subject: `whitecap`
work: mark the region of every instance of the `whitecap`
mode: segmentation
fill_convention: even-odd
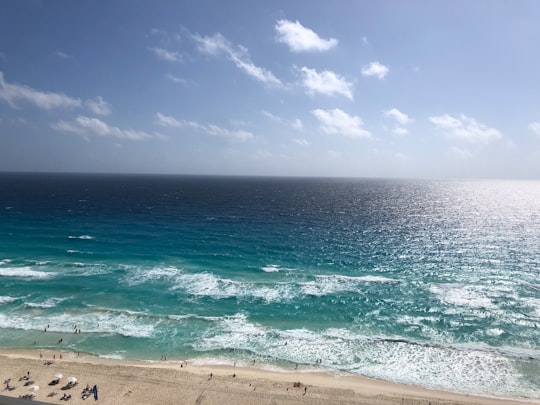
[[[16,298],[15,297],[7,296],[0,296],[0,305],[10,303],[16,300]]]
[[[10,277],[27,278],[44,279],[53,277],[58,273],[51,272],[37,271],[25,266],[26,267],[18,267],[0,268],[0,277]]]
[[[280,271],[280,267],[277,265],[273,264],[269,264],[269,265],[263,267],[260,269],[264,272],[270,273],[273,272],[278,272]]]
[[[118,360],[120,360],[124,359],[124,355],[123,355],[118,352],[114,352],[116,353],[105,354],[101,354],[97,356],[104,359]],[[124,353],[126,352],[121,352]]]
[[[226,317],[220,316],[206,316],[193,314],[177,315],[173,314],[167,316],[168,319],[178,321],[182,321],[194,319],[199,320],[210,322],[217,322],[224,319]]]
[[[489,330],[488,328],[485,332],[486,335],[496,337],[502,335],[504,332],[505,331],[499,328],[490,328]]]
[[[52,315],[19,314],[16,316],[9,316],[0,312],[0,328],[8,328],[26,330],[43,330],[44,325],[49,325],[48,331],[66,333],[73,333],[73,325],[76,325],[84,333],[95,333],[127,336],[132,337],[145,338],[152,337],[154,332],[155,324],[148,323],[146,317],[131,315],[126,313],[111,311],[91,311],[87,312],[64,312],[60,314]]]
[[[247,282],[220,278],[210,273],[184,273],[179,275],[176,280],[177,284],[170,289],[175,290],[181,289],[194,296],[206,296],[218,299],[222,299],[234,297],[241,298],[256,298],[261,299],[268,303],[273,302],[278,302],[291,299],[295,295],[293,289],[295,287],[287,283],[271,283],[271,284]]]
[[[26,260],[25,262],[33,265],[40,266],[44,266],[50,263],[50,261],[31,260]]]
[[[127,271],[127,273],[123,280],[129,285],[136,285],[151,281],[162,280],[175,280],[182,270],[174,266],[158,266],[151,268],[132,266],[123,266]]]
[[[39,308],[43,309],[52,308],[56,306],[60,303],[66,300],[68,298],[59,298],[53,297],[51,298],[47,298],[45,301],[41,302],[31,302],[25,303],[25,306],[31,308]]]
[[[249,322],[246,315],[240,313],[233,316],[222,318],[216,322],[216,326],[206,333],[195,345],[196,350],[206,351],[211,350],[218,350],[230,348],[247,349],[258,341],[263,341],[267,334],[265,328],[259,325]]]
[[[69,239],[73,239],[90,240],[95,239],[95,237],[90,235],[81,235],[77,236],[72,235],[68,236]]]
[[[379,276],[374,276],[370,275],[353,277],[354,276],[336,275],[317,275],[315,281],[301,283],[301,286],[304,293],[308,295],[321,296],[339,293],[342,292],[361,292],[361,286],[367,284],[396,284],[400,283],[400,280]]]
[[[494,310],[499,308],[484,294],[483,294],[473,286],[469,286],[456,284],[439,284],[437,285],[433,284],[429,289],[432,294],[436,295],[439,300],[444,303],[461,307],[481,308]]]

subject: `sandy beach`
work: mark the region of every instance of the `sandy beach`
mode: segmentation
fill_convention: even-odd
[[[242,366],[197,364],[165,361],[149,362],[105,359],[71,352],[19,350],[2,350],[0,354],[0,378],[2,382],[10,378],[14,389],[9,391],[3,383],[0,395],[18,398],[31,393],[29,388],[36,385],[40,387],[34,394],[33,400],[49,403],[62,403],[64,394],[71,396],[69,403],[81,404],[95,401],[92,393],[86,400],[82,398],[83,388],[97,386],[99,404],[133,403],[138,404],[164,404],[171,403],[194,404],[332,404],[507,404],[540,403],[535,400],[519,401],[471,396],[396,384],[355,376],[340,376],[321,372],[297,371],[271,371],[257,365]],[[69,377],[77,377],[77,386],[66,389]],[[49,385],[57,373],[63,376],[56,385]],[[32,382],[26,385],[23,376],[29,377]]]

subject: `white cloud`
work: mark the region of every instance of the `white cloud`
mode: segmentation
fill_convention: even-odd
[[[313,69],[310,69],[306,67],[302,67],[300,71],[303,75],[303,85],[307,90],[307,94],[320,93],[326,95],[342,95],[352,100],[353,96],[352,90],[353,86],[352,82],[347,82],[344,78],[333,72],[326,70],[320,73]]]
[[[191,83],[188,80],[181,78],[175,76],[171,74],[169,74],[165,75],[166,78],[174,83],[179,84],[186,86],[187,86]]]
[[[96,98],[92,100],[88,100],[85,102],[87,107],[95,114],[100,115],[109,115],[111,112],[111,105],[104,100],[101,96],[97,96]]]
[[[173,62],[178,62],[183,60],[182,56],[180,53],[173,51],[167,50],[163,48],[155,47],[151,48],[147,48],[151,51],[159,58],[166,61]]]
[[[528,128],[532,131],[537,135],[540,136],[540,122],[533,122],[528,125]]]
[[[334,38],[326,39],[320,38],[319,35],[312,30],[303,26],[298,21],[294,22],[287,20],[277,20],[275,27],[277,34],[276,40],[289,46],[290,50],[294,52],[313,51],[323,52],[333,48],[338,44],[338,40]]]
[[[306,147],[310,145],[310,142],[308,140],[301,138],[293,138],[292,141],[297,144],[301,146],[302,146]]]
[[[79,115],[74,121],[60,121],[52,125],[53,129],[84,135],[110,136],[122,139],[133,140],[141,140],[151,138],[153,136],[143,131],[138,131],[130,129],[121,129],[117,127],[111,126],[104,122],[96,118],[91,118]]]
[[[39,91],[28,86],[24,85],[7,83],[4,79],[3,72],[0,72],[0,99],[6,101],[12,108],[17,108],[17,102],[20,101],[29,103],[39,108],[47,110],[58,108],[67,108],[80,107],[82,103],[80,99],[73,98],[61,93]]]
[[[409,115],[403,113],[397,109],[396,108],[392,108],[392,109],[385,111],[384,110],[384,115],[389,118],[392,118],[398,122],[399,124],[406,125],[415,121],[407,116]]]
[[[201,124],[194,121],[178,120],[173,117],[162,114],[158,112],[156,115],[157,119],[156,124],[163,127],[178,128],[188,127],[211,135],[234,139],[243,141],[254,137],[253,133],[243,130],[231,130],[212,124]]]
[[[73,56],[69,54],[59,50],[55,52],[55,55],[62,59],[73,59]]]
[[[489,143],[490,141],[502,138],[503,136],[497,129],[491,128],[483,124],[478,122],[474,119],[462,114],[458,118],[445,114],[445,115],[429,117],[429,120],[437,127],[443,131],[448,137],[474,143]]]
[[[363,122],[361,118],[357,116],[351,116],[338,108],[331,110],[327,110],[317,109],[312,111],[313,115],[319,120],[321,130],[328,134],[337,134],[353,138],[367,138],[371,137],[371,133],[363,128]]]
[[[201,127],[204,131],[211,135],[219,136],[241,140],[245,140],[253,138],[253,133],[243,130],[231,130],[224,128],[212,124],[208,124]]]
[[[156,123],[161,126],[164,127],[180,127],[185,126],[186,121],[182,121],[182,122],[177,120],[173,117],[164,115],[158,112],[156,115],[157,119]]]
[[[377,61],[373,62],[369,64],[364,66],[361,71],[362,75],[367,76],[375,76],[379,78],[379,79],[383,79],[389,72],[389,68],[381,64]]]
[[[461,121],[447,114],[445,114],[441,116],[434,116],[429,118],[430,121],[434,124],[440,128],[444,129],[457,128],[461,126],[462,125]]]
[[[199,51],[213,56],[217,56],[223,53],[242,71],[255,79],[269,85],[282,86],[281,81],[269,70],[254,65],[250,59],[246,48],[239,46],[235,46],[222,35],[218,33],[211,36],[202,37],[198,35],[191,36],[197,44]]]
[[[265,110],[262,110],[261,113],[265,116],[271,120],[279,123],[285,125],[290,126],[295,129],[299,130],[303,129],[303,124],[301,120],[300,119],[296,119],[292,122],[284,119],[269,112]]]
[[[399,136],[404,136],[408,134],[409,133],[408,129],[402,127],[396,126],[393,130],[392,128],[392,133]]]
[[[261,113],[268,118],[273,121],[274,121],[278,122],[283,123],[283,120],[279,117],[265,110],[262,110]]]

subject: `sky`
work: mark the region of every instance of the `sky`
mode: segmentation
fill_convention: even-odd
[[[540,2],[535,0],[379,0],[167,1],[109,0],[0,1],[0,171],[134,173],[412,178],[459,178],[540,179]]]

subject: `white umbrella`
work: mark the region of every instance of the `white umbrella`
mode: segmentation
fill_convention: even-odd
[[[63,374],[59,373],[57,373],[53,376],[58,379],[59,379],[63,378]]]
[[[77,378],[73,376],[71,376],[67,378],[67,382],[72,383],[73,383],[77,382]]]
[[[38,391],[39,390],[39,386],[35,385],[33,387],[32,385],[29,389],[30,392],[34,392],[34,393]]]

